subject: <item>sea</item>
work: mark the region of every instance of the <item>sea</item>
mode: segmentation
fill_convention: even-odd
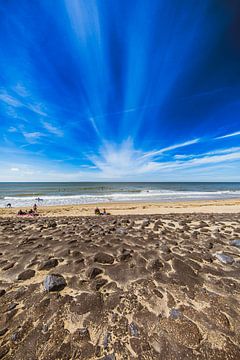
[[[5,207],[10,203],[12,207],[23,207],[32,206],[35,202],[39,206],[63,205],[78,204],[95,204],[117,202],[162,202],[185,201],[215,199],[240,199],[240,182],[178,182],[32,182],[10,183],[2,182],[0,185],[0,207]]]

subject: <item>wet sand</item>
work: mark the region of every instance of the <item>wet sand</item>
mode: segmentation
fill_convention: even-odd
[[[234,241],[240,238],[240,214],[199,214],[125,215],[98,217],[76,217],[0,218],[0,359],[11,360],[102,359],[108,360],[120,359],[209,360],[240,360],[240,241]],[[58,275],[49,278],[52,273]]]
[[[98,206],[102,211],[104,207],[106,211],[114,215],[144,215],[159,214],[182,213],[240,213],[240,199],[226,199],[224,200],[206,200],[196,201],[174,202],[144,202],[108,203],[91,204],[81,205],[44,206],[39,205],[38,211],[41,216],[53,217],[66,216],[89,216],[94,215],[94,209]],[[8,209],[4,208],[0,208],[0,217],[4,217],[15,216],[19,209],[19,208]],[[22,210],[30,210],[30,208],[23,207]]]

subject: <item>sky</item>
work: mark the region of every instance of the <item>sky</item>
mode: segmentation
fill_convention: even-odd
[[[86,0],[20,0],[0,0],[0,181],[240,181],[240,0]]]

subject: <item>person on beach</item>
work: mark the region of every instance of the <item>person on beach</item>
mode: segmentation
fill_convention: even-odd
[[[12,208],[11,203],[9,203],[5,206],[8,208],[11,208],[11,206]]]
[[[36,212],[37,212],[37,207],[36,202],[33,206],[33,211]]]
[[[20,209],[17,214],[18,215],[20,216],[25,215],[28,213],[24,211],[23,211]]]
[[[101,215],[100,211],[98,207],[96,207],[95,210],[95,215]]]

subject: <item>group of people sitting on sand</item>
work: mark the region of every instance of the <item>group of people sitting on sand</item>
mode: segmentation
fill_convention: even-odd
[[[107,213],[105,208],[104,208],[102,213],[98,207],[96,207],[95,210],[95,215],[110,215],[110,213]]]
[[[19,216],[38,216],[37,210],[37,206],[35,203],[32,210],[31,208],[29,211],[23,211],[20,209],[17,214]]]

